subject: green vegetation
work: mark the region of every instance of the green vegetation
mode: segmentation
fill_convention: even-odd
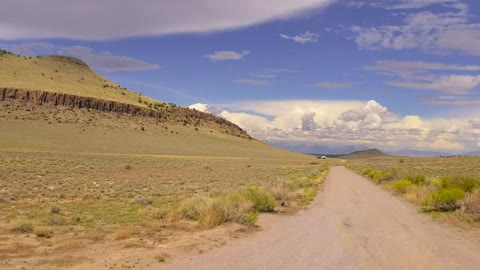
[[[34,227],[32,222],[30,221],[24,220],[20,220],[15,222],[14,223],[11,230],[14,232],[21,233],[28,233],[32,232]]]
[[[233,222],[251,226],[255,224],[258,213],[265,212],[275,212],[280,204],[275,197],[282,198],[284,204],[288,200],[292,206],[296,201],[301,205],[305,205],[313,199],[326,174],[326,170],[321,170],[306,177],[294,177],[290,180],[286,181],[281,184],[286,190],[278,192],[278,183],[270,188],[273,192],[269,191],[265,188],[257,186],[250,186],[240,191],[231,193],[207,197],[196,197],[185,200],[178,204],[178,206],[165,215],[173,220],[186,219],[198,222],[201,227],[206,228],[211,228],[227,222]],[[290,192],[299,196],[290,196],[285,194]]]
[[[443,177],[441,181],[441,186],[445,188],[458,188],[466,192],[471,192],[480,185],[480,181],[472,177],[460,176],[446,176],[448,177]]]
[[[5,55],[12,55],[12,56],[14,55],[10,52],[5,50],[0,50],[0,57],[1,57]]]
[[[278,203],[274,197],[269,193],[263,189],[262,188],[254,187],[250,187],[246,189],[240,195],[244,197],[244,198],[252,203],[254,209],[260,212],[273,212],[275,207],[278,206]]]
[[[381,157],[352,161],[347,165],[352,169],[371,179],[375,183],[402,196],[409,201],[418,205],[425,211],[436,213],[440,212],[447,214],[454,211],[457,216],[463,216],[466,221],[480,221],[480,171],[477,164],[480,164],[480,158],[476,157],[436,158],[415,158]]]
[[[428,194],[422,203],[426,210],[449,211],[457,210],[460,206],[460,201],[465,198],[465,193],[462,189],[456,188],[439,188],[436,192]]]
[[[401,194],[405,194],[407,192],[407,188],[412,185],[412,182],[409,180],[401,180],[393,183],[393,185],[392,185],[395,191]]]

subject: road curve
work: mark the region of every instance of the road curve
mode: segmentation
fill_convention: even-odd
[[[177,270],[190,269],[202,270],[223,269],[233,270],[286,269],[337,269],[341,270],[358,269],[409,269],[432,269],[439,270],[448,269],[480,270],[480,244],[478,234],[464,231],[451,226],[434,222],[426,215],[419,213],[417,208],[392,195],[359,176],[341,167],[334,167],[328,175],[324,189],[310,208],[292,217],[269,217],[265,231],[215,250],[163,266],[159,269],[173,269]]]

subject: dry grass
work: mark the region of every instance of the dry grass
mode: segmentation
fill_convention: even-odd
[[[8,87],[57,92],[97,98],[131,104],[147,108],[149,103],[158,103],[159,101],[146,97],[125,88],[101,76],[94,72],[79,60],[68,57],[48,56],[28,58],[11,55],[4,55],[0,57],[0,64],[2,67],[0,70],[0,87]],[[140,97],[142,103],[138,102]]]
[[[420,158],[392,157],[378,157],[367,159],[350,161],[348,165],[351,169],[360,172],[385,188],[396,192],[410,202],[418,205],[425,211],[433,211],[432,215],[443,218],[450,221],[454,220],[457,225],[461,219],[465,223],[471,223],[471,221],[480,221],[480,182],[480,170],[478,166],[480,162],[480,157]]]
[[[259,211],[275,211],[278,204],[289,207],[294,211],[297,205],[306,205],[315,195],[322,180],[325,161],[319,161],[313,157],[276,149],[257,141],[237,137],[233,129],[213,120],[204,124],[201,119],[189,119],[188,112],[178,117],[166,114],[162,119],[146,118],[65,107],[22,105],[12,102],[0,104],[0,217],[0,257],[9,257],[13,266],[28,265],[27,260],[19,257],[47,257],[35,265],[48,269],[65,267],[65,258],[87,247],[119,243],[124,248],[138,248],[162,245],[176,245],[193,246],[205,240],[186,237],[220,224],[224,226],[235,225],[249,228],[236,223],[253,225]],[[123,88],[94,73],[82,63],[70,58],[56,57],[27,58],[5,55],[0,58],[0,86],[59,92],[116,101],[145,107],[155,101]],[[169,257],[161,253],[155,260],[160,263]],[[218,246],[227,236],[218,237]],[[91,256],[99,256],[95,251]]]
[[[465,201],[465,212],[470,215],[471,215],[474,220],[478,222],[480,222],[480,190],[477,190],[472,193],[468,195],[467,199]]]
[[[280,195],[288,202],[314,194],[298,195],[306,190],[304,186],[314,180],[313,176],[322,171],[322,165],[310,165],[311,159],[230,158],[203,157],[95,154],[32,152],[0,152],[0,194],[6,198],[0,209],[0,227],[11,228],[18,221],[25,221],[34,227],[23,233],[13,233],[6,231],[0,233],[8,239],[14,239],[21,235],[28,234],[35,245],[50,247],[55,252],[72,252],[83,248],[90,243],[115,239],[119,241],[141,238],[161,241],[179,233],[189,233],[200,228],[208,228],[226,222],[237,222],[245,224],[254,224],[257,212],[252,210],[252,202],[237,198],[234,194],[252,186],[263,186],[265,191],[281,182],[283,187],[288,187],[288,196]],[[200,213],[192,214],[185,213],[184,216],[202,216],[193,224],[176,221],[172,224],[168,218],[168,213],[179,204],[187,204],[191,196],[207,198],[204,208],[200,209]],[[19,255],[22,248],[12,246],[8,251],[4,249],[4,254]],[[137,203],[135,198],[148,198],[150,203]],[[0,245],[12,245],[0,238]],[[155,236],[159,230],[165,233],[159,237]],[[131,164],[131,169],[125,170],[125,164]],[[136,247],[137,243],[130,245],[126,242],[125,246]],[[38,253],[30,251],[31,256]],[[199,205],[195,200],[192,205]],[[289,187],[297,187],[296,191]],[[296,203],[288,203],[293,207]]]

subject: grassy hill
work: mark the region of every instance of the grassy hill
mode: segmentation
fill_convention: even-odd
[[[153,111],[157,117],[146,117],[124,113],[113,113],[85,108],[80,109],[66,106],[39,105],[23,104],[21,100],[33,95],[28,93],[14,100],[0,102],[0,122],[2,129],[0,136],[0,150],[17,151],[55,151],[126,154],[177,155],[198,155],[240,157],[303,158],[307,156],[274,148],[252,139],[237,126],[219,117],[161,102],[127,89],[101,76],[93,71],[81,60],[64,56],[21,57],[0,50],[0,89],[5,88],[44,91],[48,93],[58,93],[128,104],[141,108],[145,111]]]
[[[388,155],[377,149],[369,149],[371,150],[360,151],[352,152],[352,153],[347,155],[341,156],[338,158],[345,159],[364,159],[373,158],[377,157],[388,156]]]
[[[148,107],[149,104],[164,103],[157,100],[143,96],[139,93],[129,90],[103,77],[91,70],[86,63],[81,60],[65,56],[54,56],[22,57],[4,52],[0,54],[0,87],[48,91],[96,98],[130,104],[142,107]]]

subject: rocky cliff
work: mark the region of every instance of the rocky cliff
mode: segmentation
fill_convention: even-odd
[[[246,132],[236,125],[222,118],[206,113],[186,108],[173,106],[162,108],[156,110],[118,102],[105,100],[89,97],[84,97],[75,95],[45,91],[10,88],[0,88],[0,102],[16,104],[18,106],[60,106],[81,109],[90,109],[99,111],[154,118],[167,122],[196,125],[203,123],[203,124],[216,126],[224,133],[244,138],[252,139]]]

